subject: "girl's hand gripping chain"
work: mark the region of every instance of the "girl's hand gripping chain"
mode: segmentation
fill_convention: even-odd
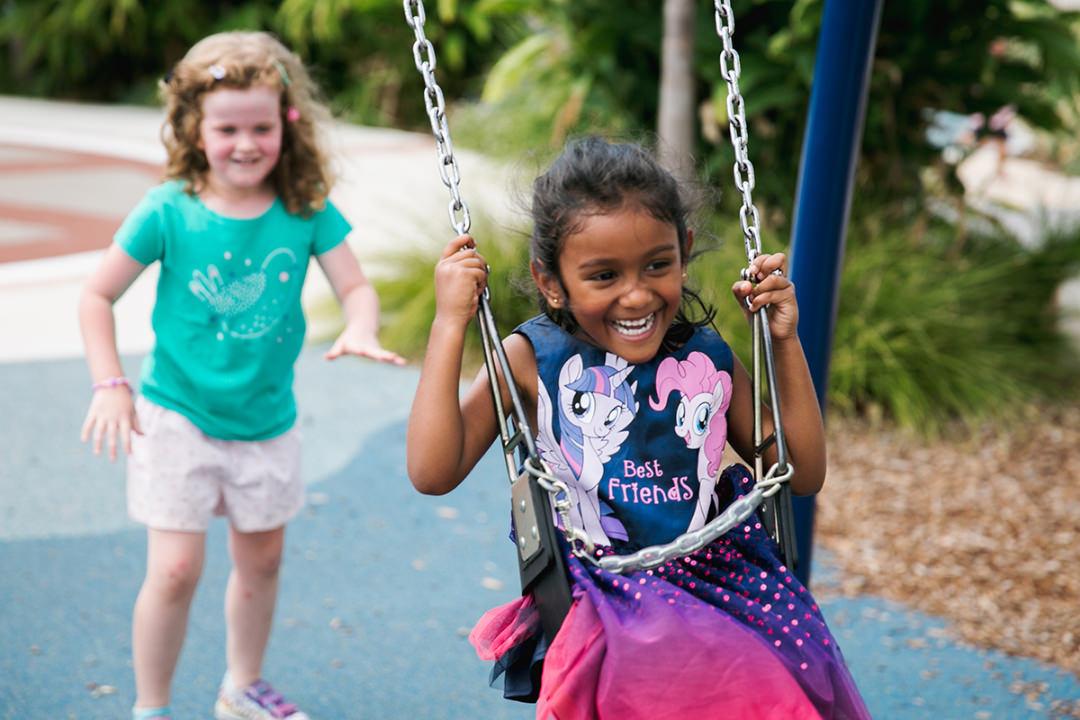
[[[784,430],[789,454],[796,471],[790,482],[794,494],[811,494],[819,491],[825,479],[826,457],[823,424],[814,386],[797,332],[798,322],[798,309],[795,286],[785,274],[786,256],[782,253],[758,255],[749,265],[747,276],[752,280],[741,280],[733,284],[732,292],[748,319],[766,305],[783,413]],[[735,396],[751,397],[749,379],[744,372],[737,377]],[[750,404],[743,411],[742,427],[751,428]],[[775,448],[770,448],[764,457],[768,464],[776,461]],[[772,431],[771,418],[766,417],[764,430],[767,437]]]
[[[733,285],[732,291],[748,319],[758,310],[767,305],[768,309],[769,326],[772,338],[777,341],[784,341],[796,337],[798,322],[798,310],[794,285],[785,274],[786,256],[782,253],[758,255],[750,264],[748,275],[754,281],[740,280]]]
[[[446,245],[435,270],[436,308],[435,324],[446,323],[465,326],[474,318],[477,312],[481,295],[487,286],[488,267],[486,262],[476,249],[473,239],[468,235],[460,235]]]

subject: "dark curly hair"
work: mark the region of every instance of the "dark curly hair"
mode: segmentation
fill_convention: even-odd
[[[571,140],[549,168],[533,182],[531,209],[533,228],[530,240],[530,259],[539,265],[542,272],[551,273],[562,286],[558,260],[567,237],[579,231],[584,218],[589,215],[610,213],[633,204],[642,208],[654,218],[675,227],[682,257],[688,259],[690,240],[688,225],[691,206],[675,179],[648,150],[639,144],[610,142],[595,135]],[[683,345],[697,327],[711,323],[716,311],[701,299],[698,293],[684,284],[682,289],[683,301],[665,338],[665,346]],[[578,325],[570,311],[549,305],[543,294],[539,293],[539,310],[568,332],[576,332]]]

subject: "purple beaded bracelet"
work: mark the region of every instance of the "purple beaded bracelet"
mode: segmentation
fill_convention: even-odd
[[[122,376],[105,379],[92,385],[92,390],[96,391],[102,389],[124,386],[130,388],[131,384],[128,378]]]

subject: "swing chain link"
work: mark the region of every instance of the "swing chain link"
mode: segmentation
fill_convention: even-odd
[[[424,100],[438,154],[438,171],[443,184],[449,189],[451,196],[448,207],[451,226],[460,234],[467,234],[471,226],[470,212],[460,193],[460,171],[453,149],[447,117],[444,94],[437,82],[434,73],[437,61],[434,47],[424,32],[426,14],[422,0],[403,0],[403,8],[407,22],[414,31],[415,39],[412,49],[416,68],[421,74],[425,83]]]
[[[595,550],[595,546],[588,535],[582,530],[574,526],[570,515],[573,505],[568,484],[553,474],[542,460],[534,461],[533,457],[526,457],[523,463],[524,470],[534,477],[541,488],[545,490],[551,498],[553,506],[561,521],[561,528],[574,553],[580,557],[591,559]]]
[[[780,486],[787,478],[769,478],[769,482],[758,483],[751,492],[732,501],[723,512],[696,531],[688,531],[667,544],[648,546],[628,555],[607,554],[600,555],[590,537],[582,530],[573,525],[570,514],[572,507],[569,488],[565,482],[551,473],[542,460],[538,466],[530,456],[523,463],[524,470],[535,478],[540,486],[548,492],[561,522],[561,528],[569,543],[574,555],[602,569],[616,574],[653,568],[689,555],[705,547],[751,516],[766,498],[778,491]]]
[[[709,545],[715,540],[749,518],[757,509],[764,499],[764,492],[758,487],[751,492],[732,501],[722,513],[698,530],[686,532],[668,544],[646,547],[630,555],[609,555],[598,558],[587,557],[593,564],[609,572],[620,574],[631,571],[647,570],[687,556]]]
[[[733,169],[735,185],[742,195],[742,204],[739,213],[748,263],[761,253],[759,213],[753,201],[752,191],[755,186],[755,176],[754,167],[748,156],[748,139],[745,103],[739,88],[739,79],[741,72],[741,61],[733,43],[734,29],[734,14],[729,0],[714,0],[714,11],[716,31],[724,45],[720,58],[721,75],[728,87],[726,103],[730,136],[735,155],[735,161]]]

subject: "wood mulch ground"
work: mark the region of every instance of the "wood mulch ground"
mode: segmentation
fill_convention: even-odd
[[[816,542],[829,551],[841,567],[839,591],[845,594],[874,594],[947,619],[961,641],[1055,664],[1080,676],[1080,408],[1030,409],[1007,429],[989,428],[946,441],[928,441],[900,431],[867,427],[856,420],[829,418],[829,476],[816,505]]]

